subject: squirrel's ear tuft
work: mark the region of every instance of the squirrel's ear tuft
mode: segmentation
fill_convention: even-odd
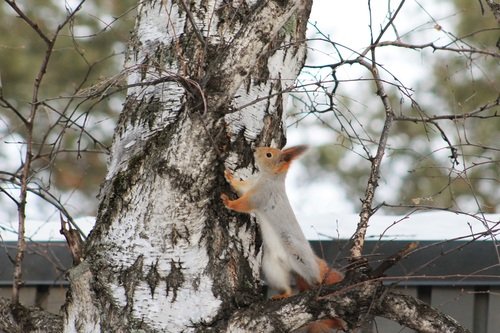
[[[308,145],[300,145],[292,147],[286,149],[282,151],[282,160],[289,162],[297,158],[302,154],[308,149]]]

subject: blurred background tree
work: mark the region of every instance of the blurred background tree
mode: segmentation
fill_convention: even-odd
[[[500,134],[499,99],[500,95],[499,28],[490,10],[481,7],[481,1],[453,0],[451,12],[456,13],[442,20],[429,15],[428,23],[407,32],[397,30],[398,22],[394,25],[394,40],[383,47],[399,47],[398,54],[402,59],[417,52],[420,58],[417,64],[406,58],[406,67],[398,71],[393,64],[380,60],[381,46],[377,60],[383,68],[394,70],[381,75],[393,85],[389,92],[394,105],[399,105],[399,118],[391,130],[387,157],[384,161],[377,200],[385,213],[399,213],[417,208],[447,208],[464,211],[500,212]],[[342,45],[334,43],[335,39],[318,32],[313,37],[332,49],[334,61],[330,65],[319,64],[313,59],[302,78],[325,81],[312,91],[310,86],[303,88],[316,98],[296,94],[294,124],[305,118],[314,118],[308,124],[318,130],[318,122],[330,132],[330,143],[323,143],[308,156],[305,161],[309,175],[308,183],[318,177],[331,179],[335,186],[341,187],[357,211],[362,203],[355,198],[363,198],[370,166],[367,152],[374,153],[384,114],[383,106],[377,101],[372,83],[364,81],[365,73],[353,89],[350,77],[343,75],[338,69],[346,65],[351,69],[351,62],[360,54]],[[435,50],[429,46],[423,48],[420,36],[431,29],[441,37],[434,43],[448,50]],[[415,73],[414,66],[421,66],[419,81],[407,85],[409,73]],[[491,51],[484,53],[467,52],[472,49]],[[424,117],[430,117],[435,121],[423,121]],[[441,20],[445,21],[446,28],[440,25]]]
[[[70,210],[77,215],[95,214],[96,204],[95,196],[105,173],[108,148],[123,99],[124,91],[119,86],[124,84],[120,81],[111,93],[92,97],[92,88],[112,78],[122,70],[125,46],[134,22],[136,1],[131,0],[108,2],[90,0],[85,2],[80,12],[62,29],[51,53],[46,73],[38,93],[38,98],[41,108],[36,117],[33,139],[36,154],[32,166],[32,183],[45,191],[49,191],[58,199],[64,193],[75,196],[77,204]],[[9,176],[17,173],[21,162],[8,161],[16,156],[20,158],[27,133],[20,116],[28,117],[32,101],[35,79],[47,54],[47,44],[5,1],[0,6],[0,69],[3,101],[0,110],[0,160],[4,174],[0,187],[14,196],[15,186],[9,185]],[[50,37],[67,15],[67,9],[77,6],[78,2],[66,2],[64,7],[60,1],[42,0],[33,5],[29,2],[16,2],[23,12],[45,34]]]

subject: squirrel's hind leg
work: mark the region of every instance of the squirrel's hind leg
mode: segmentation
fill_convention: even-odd
[[[265,278],[269,287],[282,293],[272,296],[272,299],[275,300],[284,298],[288,297],[292,295],[292,291],[290,283],[290,270],[285,266],[283,261],[276,257],[271,254],[266,255],[265,251],[262,261],[262,269]]]
[[[273,300],[279,300],[290,297],[292,294],[291,289],[290,291],[286,291],[282,293],[274,295],[270,298]]]

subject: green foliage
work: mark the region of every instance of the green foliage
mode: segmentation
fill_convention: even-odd
[[[19,17],[5,2],[0,5],[0,69],[3,98],[13,105],[22,116],[29,117],[33,98],[35,80],[48,54],[50,59],[38,93],[39,110],[35,119],[34,138],[36,157],[33,166],[33,177],[40,178],[39,185],[55,190],[77,190],[93,199],[104,176],[106,159],[106,148],[111,142],[115,120],[120,110],[123,92],[109,96],[90,96],[91,88],[105,79],[119,73],[123,65],[125,47],[134,19],[136,1],[128,0],[115,2],[87,1],[74,18],[61,31],[51,53],[47,54],[47,45],[33,27]],[[57,28],[67,17],[67,10],[60,1],[42,0],[35,3],[16,3],[48,39],[52,39]],[[13,135],[27,136],[26,130],[19,116],[7,108],[0,108],[0,121],[8,125],[8,130],[0,135],[7,143]],[[88,209],[82,209],[82,213],[92,213],[95,206]]]

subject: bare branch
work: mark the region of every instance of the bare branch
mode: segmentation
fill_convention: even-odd
[[[352,261],[360,260],[361,258],[364,240],[368,225],[368,221],[373,212],[372,207],[376,188],[378,187],[378,180],[380,177],[380,167],[385,151],[390,129],[392,125],[394,117],[394,113],[388,96],[380,79],[377,67],[374,66],[363,60],[359,62],[370,70],[375,81],[377,89],[377,94],[380,98],[385,108],[385,119],[384,124],[378,143],[377,153],[374,157],[369,156],[371,163],[371,169],[364,197],[362,201],[362,206],[360,214],[360,220],[353,238],[353,244],[351,248]]]
[[[82,261],[83,257],[83,248],[84,244],[82,239],[77,231],[71,227],[71,224],[64,220],[62,214],[60,214],[60,221],[61,225],[60,232],[65,238],[71,253],[73,260],[73,265],[76,266]]]
[[[375,268],[371,274],[372,277],[376,278],[382,276],[385,272],[407,256],[418,247],[418,242],[410,242],[407,246],[391,256],[387,258],[376,268]]]
[[[392,15],[391,15],[389,20],[380,32],[377,38],[374,42],[370,43],[372,48],[377,46],[385,33],[389,28],[393,26],[395,20],[398,14],[401,10],[406,0],[402,0]]]
[[[15,106],[10,103],[3,95],[3,93],[0,89],[0,102],[1,102],[0,106],[6,109],[8,109],[10,110],[22,121],[25,126],[28,124],[28,121]]]
[[[476,48],[456,48],[445,46],[439,46],[432,42],[424,44],[412,44],[399,41],[385,41],[380,43],[376,46],[393,46],[412,49],[420,49],[431,48],[435,51],[438,50],[442,51],[446,51],[458,53],[481,54],[487,55],[496,58],[500,58],[500,53],[485,50]]]
[[[24,11],[19,8],[15,0],[5,0],[10,7],[18,14],[20,18],[28,24],[39,36],[46,44],[50,44],[51,43],[50,39],[40,28],[38,24],[30,19],[24,12]]]
[[[178,0],[186,13],[187,17],[191,24],[194,32],[197,38],[204,47],[206,44],[206,42],[204,38],[200,32],[196,24],[196,22],[193,16],[191,11],[187,6],[184,0]]]
[[[411,296],[392,293],[390,293],[382,298],[379,304],[374,310],[375,314],[397,322],[404,326],[415,330],[420,333],[442,333],[446,332],[463,333],[471,332],[461,326],[458,322],[449,316],[445,315],[433,308],[429,305]]]
[[[460,114],[436,115],[432,116],[420,117],[412,117],[401,115],[395,116],[394,120],[401,121],[424,122],[430,122],[438,120],[458,120],[462,119],[465,120],[469,118],[475,118],[484,119],[496,117],[500,117],[500,113],[496,112],[492,115],[478,115],[485,111],[493,109],[500,105],[500,95],[495,101],[485,104],[481,106],[475,110],[468,112]]]
[[[45,42],[47,46],[44,59],[34,81],[31,102],[31,107],[30,114],[24,123],[26,130],[26,149],[20,179],[20,191],[18,203],[18,230],[17,251],[15,259],[14,272],[12,290],[12,300],[15,304],[19,303],[19,293],[22,282],[22,264],[26,247],[25,235],[27,194],[32,170],[34,135],[33,131],[35,119],[39,105],[38,99],[39,91],[49,63],[57,37],[62,28],[71,20],[77,11],[82,7],[83,0],[74,11],[69,13],[63,23],[58,26],[53,36],[50,40],[46,35],[42,33],[37,24],[32,21],[22,12],[14,1],[7,1],[10,6],[19,14],[24,21],[34,29]]]

